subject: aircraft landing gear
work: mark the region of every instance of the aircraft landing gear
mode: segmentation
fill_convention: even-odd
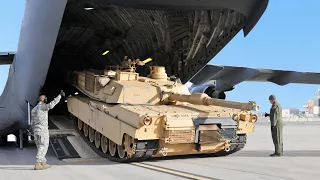
[[[19,130],[19,132],[15,133],[16,141],[16,145],[21,149],[23,149],[23,147],[27,147],[29,143],[29,137],[27,133],[22,130]]]

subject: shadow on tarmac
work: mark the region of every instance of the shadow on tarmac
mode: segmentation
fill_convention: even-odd
[[[285,151],[284,149],[283,156],[284,157],[320,157],[320,150],[291,150]],[[251,151],[247,150],[249,151],[241,151],[231,156],[236,157],[270,157],[268,156],[274,152],[271,151],[263,150]]]
[[[0,171],[1,169],[8,170],[33,170],[33,168],[36,162],[36,156],[37,150],[36,145],[32,143],[27,147],[21,150],[18,148],[14,142],[9,142],[6,146],[0,147]],[[48,151],[46,156],[47,162],[48,164],[56,166],[59,165],[114,165],[119,164],[106,159],[102,161],[90,162],[85,162],[67,163],[61,160],[57,159],[52,148],[49,145]],[[31,165],[30,168],[24,167],[27,165]],[[12,166],[14,167],[9,167]]]
[[[10,142],[4,147],[0,147],[0,169],[7,170],[33,170],[33,167],[36,162],[35,158],[37,150],[34,144],[29,145],[28,147],[21,150],[12,142]],[[157,158],[146,160],[146,162],[153,162],[165,160],[187,159],[204,158],[220,158],[245,157],[249,158],[262,157],[270,157],[271,151],[266,150],[250,151],[244,150],[228,156],[222,157],[216,157],[212,154],[190,155],[183,155],[171,157],[165,157]],[[46,156],[48,163],[55,166],[58,165],[116,165],[120,163],[118,163],[107,160],[98,161],[94,162],[85,162],[67,163],[58,159],[55,155],[51,147],[49,147],[48,152]],[[295,150],[294,151],[290,150],[291,151],[284,151],[283,157],[320,157],[320,151],[312,150],[303,150],[299,151]],[[30,165],[30,167],[26,167],[26,165]]]
[[[275,158],[282,158],[280,157],[270,157],[270,156],[273,152],[269,150],[260,150],[256,151],[240,151],[228,156],[222,156],[218,157],[213,154],[208,154],[188,155],[184,155],[169,157],[164,157],[149,159],[144,162],[154,162],[164,160],[175,160],[184,159],[188,159],[215,158],[226,158],[239,157],[254,158],[258,157]],[[320,157],[320,149],[319,151],[315,150],[308,150],[294,151],[290,150],[292,151],[284,151],[284,155],[281,157]]]

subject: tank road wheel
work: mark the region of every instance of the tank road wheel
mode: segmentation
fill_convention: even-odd
[[[78,120],[78,129],[81,131],[83,127],[83,123],[79,118]]]
[[[117,144],[110,140],[109,141],[109,149],[110,155],[114,157],[116,155],[117,145]]]
[[[109,141],[108,138],[104,136],[102,136],[101,141],[101,148],[104,154],[105,152],[105,155],[108,151],[109,142],[108,144]]]
[[[117,149],[119,157],[122,159],[126,157],[126,149],[124,144],[124,142],[121,146],[117,145]]]
[[[126,152],[128,157],[132,157],[130,156],[134,155],[135,151],[134,139],[130,136],[126,134],[125,133],[124,140],[124,144]]]
[[[91,143],[93,143],[95,139],[95,130],[91,127],[89,127],[89,139]]]
[[[99,132],[95,131],[95,144],[96,148],[100,148],[101,142],[101,134]]]
[[[88,125],[84,123],[83,125],[83,129],[85,137],[88,137],[89,131],[89,126]]]

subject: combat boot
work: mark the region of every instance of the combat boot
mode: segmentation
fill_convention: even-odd
[[[43,170],[45,168],[40,164],[42,163],[38,162],[35,164],[34,170]]]
[[[275,153],[269,155],[272,157],[280,157],[282,155]]]
[[[41,165],[46,169],[53,167],[45,162],[41,163]]]

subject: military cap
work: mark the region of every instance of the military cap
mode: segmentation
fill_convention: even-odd
[[[274,95],[270,95],[269,98],[269,100],[276,100],[276,96]]]

